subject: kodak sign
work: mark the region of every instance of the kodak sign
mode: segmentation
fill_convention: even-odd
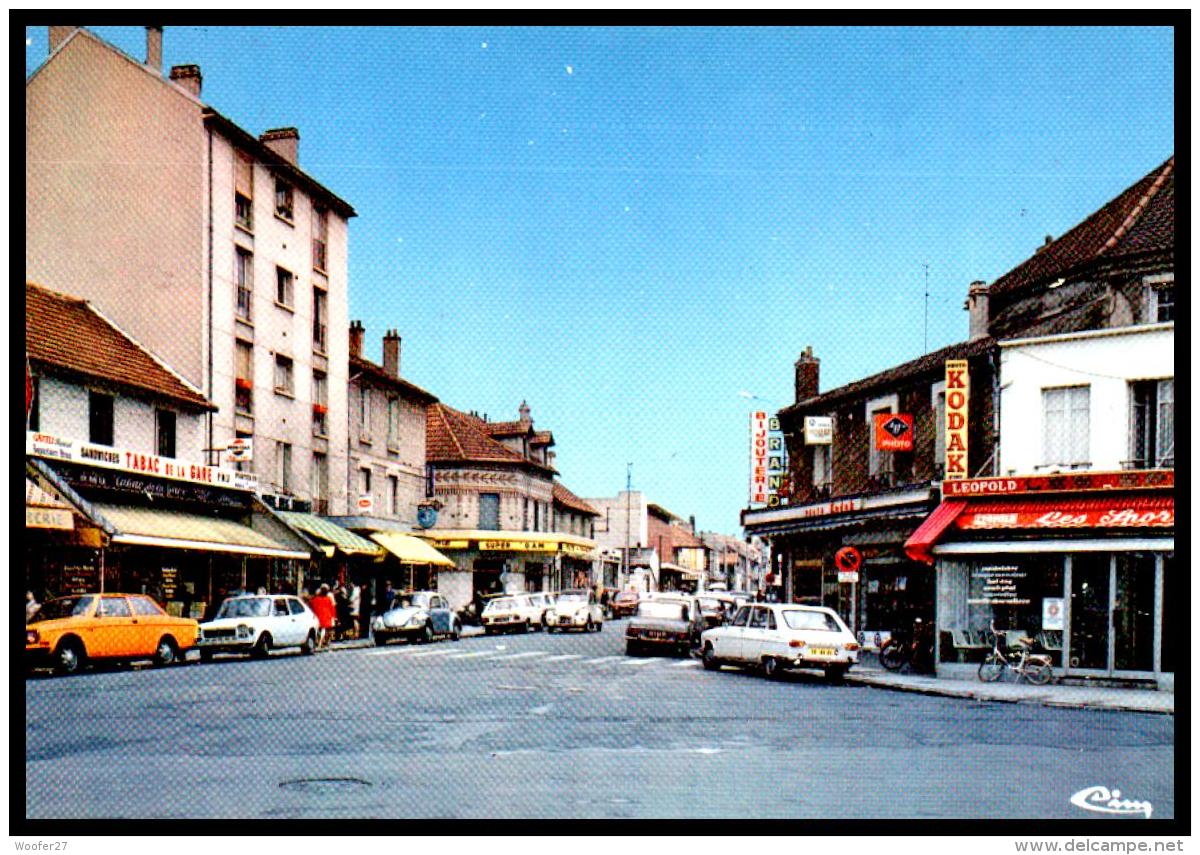
[[[945,392],[946,396],[945,413],[945,452],[944,481],[968,479],[968,443],[969,373],[967,360],[945,360]]]

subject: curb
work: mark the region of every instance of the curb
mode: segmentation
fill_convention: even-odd
[[[992,696],[965,688],[920,685],[880,680],[871,675],[856,675],[851,673],[846,675],[846,681],[881,689],[935,696],[954,697],[982,702],[1039,704],[1046,707],[1132,712],[1157,715],[1175,715],[1175,708],[1150,708],[1114,701],[1093,702],[1064,700],[1051,697],[1024,696],[1018,697]]]

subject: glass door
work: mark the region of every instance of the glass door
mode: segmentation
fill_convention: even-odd
[[[1117,556],[1114,570],[1115,578],[1112,626],[1113,630],[1113,669],[1117,671],[1153,671],[1155,594],[1155,561],[1152,553],[1124,553]]]
[[[1109,671],[1109,635],[1111,559],[1109,555],[1081,553],[1073,556],[1071,569],[1070,638],[1070,668],[1076,669]]]

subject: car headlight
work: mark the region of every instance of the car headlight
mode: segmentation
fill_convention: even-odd
[[[550,621],[557,619],[557,615],[555,610],[551,609],[546,611],[545,615],[547,620]]]
[[[586,607],[585,609],[578,610],[575,614],[575,619],[586,619],[588,615]]]
[[[251,628],[247,625],[238,625],[236,629],[236,633],[239,638],[248,638],[251,633]]]
[[[27,644],[37,644],[39,639],[39,633],[35,630],[27,630]]]

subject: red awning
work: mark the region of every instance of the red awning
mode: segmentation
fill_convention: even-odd
[[[935,563],[930,550],[944,530],[953,523],[966,508],[968,503],[964,500],[951,500],[942,502],[936,510],[918,527],[905,544],[904,549],[907,555],[914,560],[929,564]]]
[[[1107,529],[1174,528],[1174,496],[1153,496],[1116,494],[1074,499],[1045,497],[1036,499],[990,500],[970,503],[969,510],[959,515],[955,523],[960,530],[1030,529],[1036,530],[1096,528]]]

